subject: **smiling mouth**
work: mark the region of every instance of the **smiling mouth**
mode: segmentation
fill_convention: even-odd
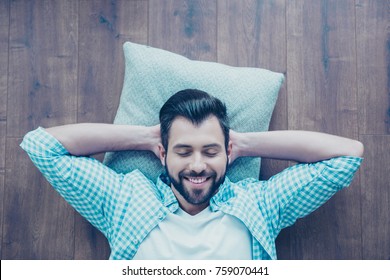
[[[194,184],[201,184],[207,181],[210,177],[184,177],[185,179]]]

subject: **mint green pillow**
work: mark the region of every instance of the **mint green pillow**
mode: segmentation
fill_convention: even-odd
[[[125,72],[124,83],[117,113],[114,122],[116,124],[126,124],[151,126],[159,123],[159,111],[161,107],[170,96],[179,91],[187,88],[203,90],[220,99],[226,104],[230,120],[231,128],[239,132],[260,131],[268,130],[270,119],[284,78],[283,74],[257,68],[241,67],[235,67],[213,62],[195,61],[174,53],[152,47],[126,42],[124,46],[125,64]],[[144,175],[154,182],[160,173],[164,170],[159,160],[152,152],[144,151],[124,151],[122,152],[110,152],[105,155],[104,163],[114,170],[120,173],[127,173],[138,168]],[[231,181],[236,181],[250,177],[258,179],[260,168],[260,158],[238,158],[230,167],[227,174]]]

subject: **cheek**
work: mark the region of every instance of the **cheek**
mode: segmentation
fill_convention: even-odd
[[[178,173],[182,170],[185,169],[185,163],[183,159],[178,157],[174,155],[167,155],[166,160],[165,158],[165,163],[169,170],[169,171],[171,174]]]
[[[208,166],[218,172],[222,172],[226,171],[226,167],[228,162],[227,163],[227,158],[226,156],[222,156],[222,157],[212,159],[211,162],[210,160]]]

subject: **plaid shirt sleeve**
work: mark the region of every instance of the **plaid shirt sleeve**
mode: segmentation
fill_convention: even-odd
[[[325,203],[328,200],[338,191],[343,188],[349,186],[355,173],[362,162],[362,158],[343,156],[315,163],[303,164],[297,164],[272,177],[264,183],[263,187],[258,194],[266,207],[266,211],[272,222],[276,235],[282,229],[293,224],[296,220],[309,214]]]
[[[123,176],[116,173],[93,158],[85,157],[78,157],[70,155],[62,144],[42,128],[39,128],[26,134],[20,146],[26,151],[33,162],[46,178],[49,182],[75,209],[104,234],[108,236],[110,233],[115,204]]]

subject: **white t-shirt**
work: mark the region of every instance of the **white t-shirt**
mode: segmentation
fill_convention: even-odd
[[[233,216],[218,211],[213,213],[208,207],[196,215],[191,216],[180,208],[174,213],[169,213],[165,219],[155,228],[150,233],[141,244],[134,258],[135,260],[156,259],[160,260],[167,259],[179,259],[183,260],[190,259],[252,259],[252,236],[244,224],[238,219]]]

